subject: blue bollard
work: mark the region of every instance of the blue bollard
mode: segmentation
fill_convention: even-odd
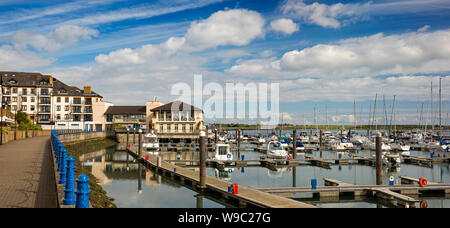
[[[61,158],[60,173],[60,179],[59,184],[65,184],[66,180],[66,174],[67,158],[67,151],[64,149],[61,154],[60,160]]]
[[[176,173],[176,168],[174,168],[174,173]]]
[[[311,185],[313,190],[317,189],[317,180],[315,179],[311,179]]]
[[[75,208],[89,208],[89,195],[91,192],[89,189],[89,178],[84,174],[83,174],[79,176],[79,178],[75,181],[77,181],[76,200]]]
[[[241,173],[245,173],[245,170],[243,166],[241,169]]]
[[[64,191],[65,193],[65,197],[63,201],[63,205],[75,205],[75,199],[74,195],[75,189],[75,176],[74,172],[75,166],[75,160],[71,155],[67,160],[67,172],[66,187]]]
[[[241,155],[241,160],[243,161],[245,159],[245,155]]]
[[[228,192],[231,193],[231,186],[232,185],[228,186]]]
[[[338,154],[338,158],[341,159],[342,158],[342,154]]]
[[[430,155],[431,158],[435,157],[434,156],[434,152],[431,152]]]

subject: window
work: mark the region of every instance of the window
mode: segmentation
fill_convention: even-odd
[[[59,120],[61,119],[61,115],[59,114],[57,114],[56,119]]]
[[[66,113],[64,117],[66,121],[67,120],[69,119],[69,115],[67,114]]]
[[[169,123],[167,126],[167,132],[170,132],[171,130],[171,125]]]
[[[193,132],[194,127],[193,124],[190,124],[190,132]]]
[[[16,111],[17,110],[17,106],[15,105],[14,105],[10,108],[12,108],[12,111]]]
[[[61,111],[61,106],[59,104],[57,107],[57,111]]]
[[[160,132],[163,132],[163,125],[160,125]]]
[[[32,97],[30,98],[31,102],[35,102],[35,97]]]
[[[61,102],[61,97],[57,97],[57,101],[58,103]]]
[[[35,106],[33,105],[31,105],[30,108],[31,111],[34,111],[35,110]]]
[[[227,155],[227,147],[225,146],[220,146],[219,149],[219,155]]]
[[[23,97],[22,98],[22,102],[27,102],[27,97],[25,96]]]
[[[36,93],[35,89],[31,89],[31,94],[35,95]]]
[[[69,103],[69,97],[65,97],[65,103]]]
[[[27,95],[27,89],[25,88],[23,89],[22,90],[22,95]]]
[[[175,132],[178,132],[178,124],[175,124]]]
[[[17,94],[18,89],[17,88],[13,88],[12,91],[12,93]]]
[[[68,105],[65,106],[65,111],[69,111],[69,109],[70,109]]]
[[[186,125],[184,123],[182,126],[182,132],[186,132]]]
[[[12,97],[12,102],[17,102],[17,97]]]
[[[49,93],[48,89],[41,89],[41,95],[49,95]]]
[[[27,111],[27,107],[28,106],[24,105],[22,106],[21,107],[22,112],[23,111]]]

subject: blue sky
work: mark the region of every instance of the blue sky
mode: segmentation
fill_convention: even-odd
[[[97,0],[48,1],[2,0],[0,4],[0,70],[29,71],[51,74],[67,83],[81,87],[89,84],[107,100],[119,105],[138,105],[157,96],[165,103],[177,97],[170,94],[171,85],[181,82],[191,84],[193,74],[203,74],[205,82],[214,82],[222,85],[226,82],[240,82],[244,83],[273,82],[280,83],[280,111],[285,114],[284,122],[303,123],[303,115],[308,123],[313,123],[315,106],[318,110],[321,122],[326,122],[324,114],[327,106],[330,124],[350,123],[353,117],[353,101],[357,103],[357,121],[367,122],[369,108],[373,104],[375,93],[379,95],[379,116],[383,111],[382,95],[386,95],[386,107],[391,107],[393,95],[397,96],[397,122],[402,123],[416,123],[418,107],[425,106],[423,113],[430,113],[430,82],[434,87],[434,111],[438,111],[438,89],[439,77],[443,77],[443,123],[447,123],[450,82],[450,2],[445,0],[343,1],[325,1],[293,0],[271,1],[197,0],[151,1]]]

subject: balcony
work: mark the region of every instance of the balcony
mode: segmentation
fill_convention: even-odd
[[[41,114],[49,114],[52,112],[49,110],[39,110],[38,113]]]

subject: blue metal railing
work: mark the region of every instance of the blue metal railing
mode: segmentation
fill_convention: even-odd
[[[91,192],[89,189],[89,178],[85,174],[81,174],[77,180],[77,189],[75,192],[75,176],[74,172],[75,168],[75,161],[73,157],[67,157],[67,151],[61,142],[58,137],[59,134],[63,134],[83,132],[97,132],[93,130],[69,130],[57,131],[55,130],[51,132],[51,141],[52,147],[58,168],[57,167],[57,172],[59,172],[60,176],[59,184],[65,184],[64,196],[63,205],[75,205],[76,208],[89,208],[89,196]],[[74,199],[76,194],[76,200]]]

